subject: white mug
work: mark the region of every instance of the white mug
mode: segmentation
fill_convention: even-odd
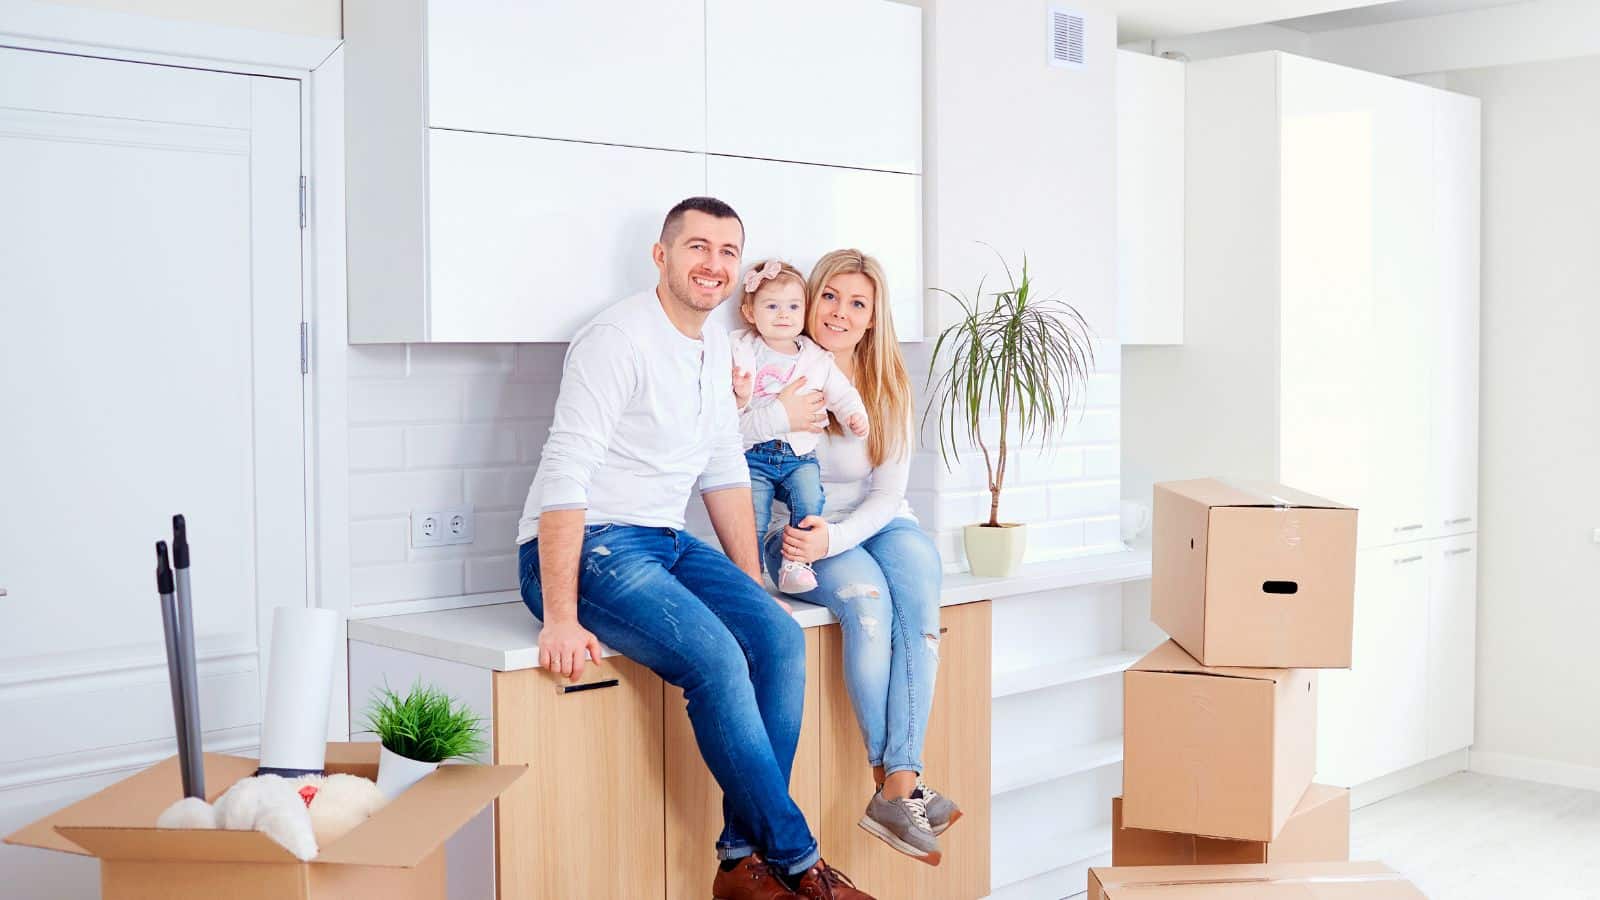
[[[1133,500],[1123,500],[1121,504],[1120,524],[1121,528],[1121,537],[1124,542],[1133,542],[1147,530],[1151,523],[1151,508],[1147,505]]]

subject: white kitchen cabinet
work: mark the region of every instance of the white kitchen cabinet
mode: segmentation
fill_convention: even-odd
[[[429,136],[429,336],[436,341],[494,340],[512,342],[565,341],[600,308],[632,293],[652,287],[659,277],[649,254],[667,209],[683,198],[705,192],[704,158],[697,154],[435,130]]]
[[[1477,536],[1469,534],[1429,541],[1430,589],[1428,635],[1427,757],[1432,758],[1471,746],[1474,734]]]
[[[921,70],[921,11],[914,6],[885,0],[810,0],[802,5],[784,0],[705,0],[707,150],[711,153],[912,173],[922,172]]]
[[[509,0],[452,0],[425,4],[427,123],[430,127],[685,150],[702,150],[705,142],[705,8],[703,0],[608,0],[604,3],[516,2]]]
[[[856,248],[877,258],[884,267],[898,340],[915,342],[922,339],[921,178],[912,175],[711,155],[707,162],[707,190],[738,209],[746,229],[745,261],[748,265],[770,256],[782,256],[807,274],[820,256],[833,249]],[[730,327],[743,324],[730,302],[721,313]]]
[[[812,173],[770,168],[775,182],[740,192],[757,221],[804,225],[766,231],[795,237],[774,251],[805,258],[841,243],[857,244],[889,263],[902,339],[920,340],[921,10],[885,0],[834,0],[812,4],[631,0],[609,4],[515,3],[508,0],[348,0],[344,6],[346,61],[346,174],[349,335],[351,342],[562,342],[601,308],[657,280],[648,255],[666,211],[683,198],[707,193],[707,133],[722,135],[721,153],[829,165]],[[786,198],[781,217],[760,209],[775,194]]]
[[[1116,54],[1117,122],[1117,251],[1119,335],[1122,344],[1170,345],[1182,343],[1184,304],[1184,63],[1120,49]]]
[[[1479,100],[1461,95],[1438,94],[1434,106],[1434,193],[1437,212],[1435,231],[1438,290],[1434,293],[1435,307],[1428,325],[1433,357],[1430,443],[1437,449],[1429,483],[1428,530],[1431,536],[1477,531],[1479,345],[1480,147]]]
[[[1319,759],[1327,780],[1360,784],[1465,746],[1471,736],[1470,677],[1474,637],[1461,626],[1475,618],[1474,584],[1460,576],[1449,589],[1434,570],[1439,541],[1476,532],[1479,200],[1478,100],[1403,81],[1274,52],[1192,62],[1186,69],[1185,328],[1181,347],[1139,348],[1123,356],[1125,470],[1152,481],[1208,476],[1277,481],[1359,507],[1354,669],[1325,673]]]

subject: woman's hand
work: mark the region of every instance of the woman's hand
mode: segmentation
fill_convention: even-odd
[[[601,663],[602,651],[598,639],[589,631],[575,621],[563,623],[548,623],[542,628],[539,638],[539,660],[541,667],[570,678],[575,681],[581,677],[585,667],[585,651],[596,666]]]
[[[812,515],[804,518],[799,527],[789,526],[784,529],[782,551],[785,558],[810,563],[827,556],[829,542],[827,522],[819,516]]]
[[[826,429],[826,414],[823,410],[825,399],[820,391],[814,391],[804,394],[798,393],[806,383],[806,377],[802,376],[792,382],[777,394],[776,400],[782,404],[788,416],[790,431],[819,433]]]

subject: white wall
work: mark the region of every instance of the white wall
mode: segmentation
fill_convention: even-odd
[[[60,5],[84,7],[170,19],[295,34],[335,37],[342,35],[340,0],[273,0],[267,3],[256,0],[47,0]]]
[[[1600,406],[1593,387],[1600,382],[1600,357],[1595,350],[1600,314],[1594,295],[1600,282],[1600,225],[1593,213],[1600,205],[1600,105],[1600,56],[1452,73],[1447,87],[1482,98],[1484,144],[1479,608],[1477,729],[1473,767],[1505,755],[1587,769],[1569,777],[1600,789],[1600,670],[1593,667],[1595,635],[1600,635],[1600,549],[1590,535],[1600,524]],[[1507,774],[1539,775],[1524,765]]]

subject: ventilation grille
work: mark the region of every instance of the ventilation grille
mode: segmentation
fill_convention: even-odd
[[[1068,10],[1052,8],[1050,14],[1051,52],[1050,59],[1051,65],[1080,69],[1085,67],[1085,20],[1082,15]]]

